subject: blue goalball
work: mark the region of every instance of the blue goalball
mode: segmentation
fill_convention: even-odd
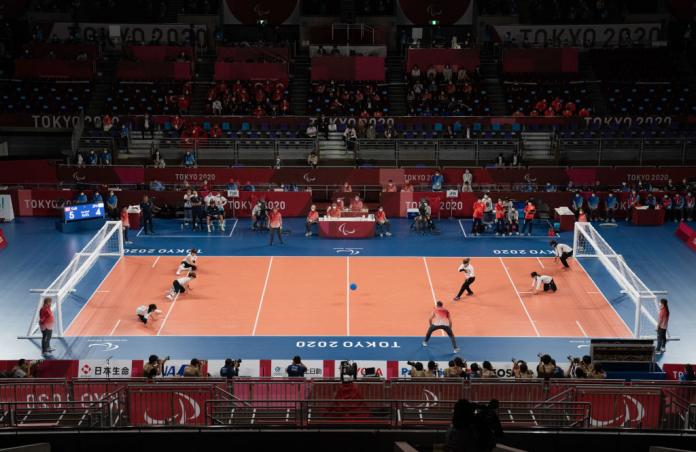
[[[353,283],[351,283],[350,286],[349,286],[352,291],[355,291],[357,288],[357,284]]]

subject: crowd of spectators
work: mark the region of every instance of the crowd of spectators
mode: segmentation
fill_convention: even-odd
[[[373,117],[381,117],[389,114],[388,90],[386,86],[373,82],[345,82],[344,81],[328,81],[314,82],[311,87],[310,96],[308,100],[308,113],[313,114],[323,114],[332,116],[341,115],[350,115],[362,118]]]
[[[586,82],[551,81],[550,80],[538,82],[504,82],[508,112],[514,116],[539,116],[588,117],[592,110]]]
[[[222,80],[209,89],[207,97],[206,109],[208,113],[216,115],[228,114],[237,115],[271,116],[288,115],[290,111],[289,93],[284,82],[275,80],[253,81],[237,80],[229,84]]]
[[[478,69],[470,72],[463,68],[452,67],[447,64],[441,67],[431,66],[424,71],[418,65],[414,65],[406,76],[408,83],[407,102],[409,115],[414,116],[486,115],[490,114],[487,91],[480,89],[479,83],[480,75]]]

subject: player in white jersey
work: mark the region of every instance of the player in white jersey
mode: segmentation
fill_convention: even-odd
[[[196,272],[189,272],[186,277],[179,278],[173,281],[172,287],[168,293],[167,292],[166,298],[173,300],[178,294],[186,292],[186,290],[193,290],[190,286],[190,281],[196,278]]]
[[[183,271],[197,271],[197,249],[192,248],[186,256],[181,262],[175,274],[178,275]]]
[[[211,192],[205,199],[205,204],[208,206],[207,211],[207,220],[208,232],[212,232],[212,221],[216,219],[218,220],[219,227],[221,231],[225,231],[225,224],[224,215],[225,207],[228,202],[226,198],[219,193],[215,192]]]
[[[557,292],[557,287],[552,277],[547,275],[540,275],[536,272],[532,272],[531,276],[533,280],[532,287],[532,293],[535,294],[543,288],[543,291],[546,292],[550,290],[554,292]]]
[[[553,249],[555,257],[554,256],[554,261],[560,260],[565,270],[570,268],[567,262],[567,259],[572,256],[573,250],[571,247],[566,244],[556,242],[551,240],[550,245]]]
[[[464,273],[465,279],[457,295],[452,299],[455,301],[459,301],[462,294],[466,290],[468,295],[473,295],[473,292],[470,287],[475,280],[475,276],[474,267],[470,263],[470,258],[464,258],[462,263],[459,267],[458,271]]]
[[[163,312],[157,308],[156,304],[151,304],[147,306],[143,305],[136,308],[136,314],[140,321],[147,325],[148,320],[156,321]]]

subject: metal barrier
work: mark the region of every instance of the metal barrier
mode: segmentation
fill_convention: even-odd
[[[597,165],[626,162],[644,164],[684,164],[696,161],[696,157],[693,152],[696,148],[695,138],[686,136],[677,138],[558,138],[556,144],[562,162],[572,164],[597,164]]]

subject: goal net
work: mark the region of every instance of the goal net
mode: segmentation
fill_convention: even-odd
[[[94,265],[100,257],[121,257],[124,253],[123,235],[121,231],[121,221],[107,221],[96,233],[80,252],[76,253],[68,265],[56,279],[46,289],[41,289],[37,307],[28,330],[26,338],[40,338],[39,323],[39,313],[44,299],[51,298],[55,321],[53,336],[62,337],[64,333],[63,326],[62,306],[65,299],[73,293],[76,285],[80,282]]]
[[[621,292],[630,298],[635,304],[633,331],[634,337],[654,337],[659,315],[658,299],[655,293],[649,289],[646,285],[628,266],[621,255],[616,252],[589,222],[575,222],[575,229],[573,250],[576,258],[596,258],[621,288]]]

